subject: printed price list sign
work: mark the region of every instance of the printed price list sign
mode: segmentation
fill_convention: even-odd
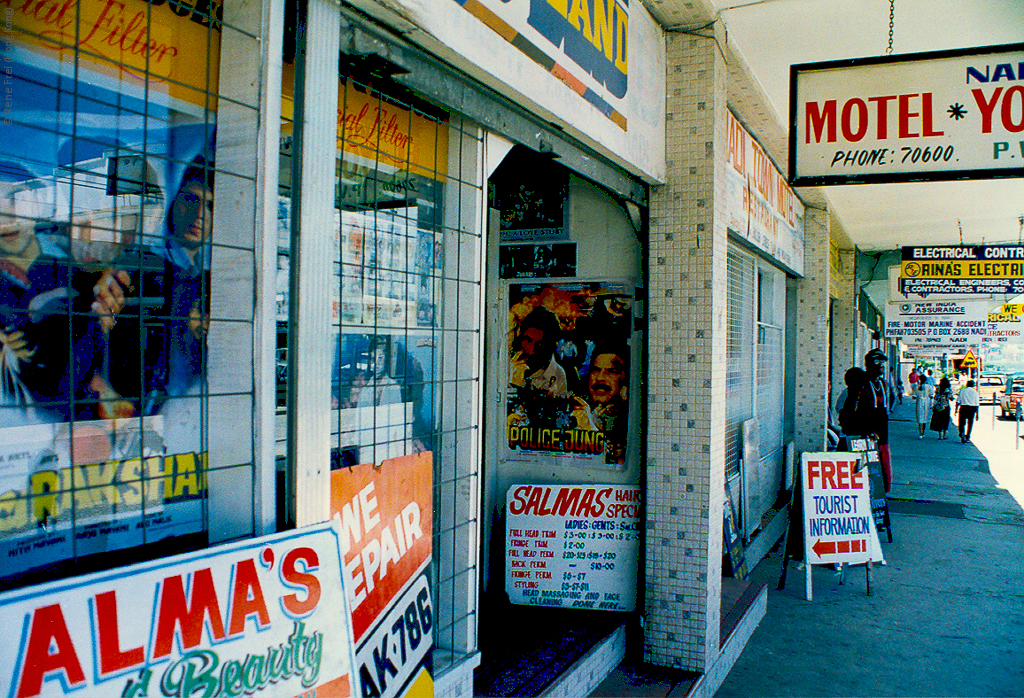
[[[640,518],[641,496],[639,487],[627,485],[538,485],[520,484],[509,487],[506,508],[506,590],[513,604],[623,611],[633,611],[636,604],[636,584],[640,537]]]

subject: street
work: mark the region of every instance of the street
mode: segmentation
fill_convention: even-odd
[[[768,611],[716,696],[722,698],[770,696],[1024,696],[1024,509],[1024,442],[1016,449],[1017,423],[992,418],[992,406],[982,406],[969,444],[960,444],[954,426],[947,441],[938,441],[933,431],[918,440],[912,399],[905,399],[889,420],[894,477],[889,500],[895,541],[881,543],[887,565],[874,567],[872,595],[866,595],[864,567],[849,567],[843,584],[835,571],[826,566],[813,567],[814,601],[804,600],[803,572],[792,562],[786,588],[776,589],[782,566],[782,554],[777,548],[752,573],[752,578],[769,586]]]

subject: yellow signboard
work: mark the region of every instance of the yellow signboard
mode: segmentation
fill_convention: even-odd
[[[1024,278],[1024,261],[965,261],[957,260],[929,261],[903,260],[901,264],[901,278],[906,279],[997,279]]]
[[[444,180],[448,165],[448,125],[423,116],[408,107],[385,99],[378,93],[344,80],[339,80],[338,133],[338,150],[346,153],[359,156],[380,169],[403,171],[428,177],[435,180]],[[282,130],[289,134],[294,116],[294,65],[284,64],[282,79]]]
[[[12,28],[17,34],[18,40],[64,63],[87,62],[92,70],[116,80],[137,85],[156,92],[165,92],[172,97],[199,106],[207,106],[207,93],[217,94],[222,3],[212,0],[195,0],[194,7],[188,2],[146,2],[142,0],[0,0],[9,36]],[[215,109],[215,98],[210,96],[210,109]]]
[[[961,362],[961,368],[973,368],[977,367],[977,360],[973,352],[970,348],[965,355]]]

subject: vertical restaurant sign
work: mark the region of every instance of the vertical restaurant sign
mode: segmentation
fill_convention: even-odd
[[[165,537],[191,534],[204,530],[203,513],[207,491],[206,474],[206,453],[177,453],[165,447],[161,415],[139,419],[99,420],[0,428],[0,575],[8,576],[64,560],[142,545]]]
[[[640,539],[641,490],[637,485],[534,485],[518,484],[508,488],[506,511],[506,591],[513,604],[624,611],[635,609]]]
[[[618,0],[525,0],[518,2],[482,0],[398,0],[402,18],[425,30],[411,35],[429,42],[428,49],[442,49],[451,62],[519,103],[523,103],[633,171],[657,181],[664,179],[665,69],[665,45],[663,32],[641,3]],[[377,0],[377,6],[390,9],[396,4]]]
[[[19,30],[18,39],[41,49],[61,62],[72,61],[80,55],[97,71],[111,78],[132,82],[140,88],[147,86],[154,91],[157,85],[176,99],[202,107],[207,104],[207,91],[211,92],[211,109],[216,109],[221,26],[224,5],[216,0],[175,1],[157,0],[148,3],[143,0],[0,0],[7,28]]]
[[[341,550],[356,650],[356,671],[359,695],[386,698],[420,693],[432,684],[429,673],[434,617],[429,577],[432,549],[432,453],[422,452],[383,461],[379,466],[369,463],[331,471],[331,510],[341,529]]]
[[[726,116],[728,139],[727,162],[727,188],[726,197],[728,228],[797,274],[802,276],[804,261],[804,206],[761,146],[727,109]]]
[[[10,686],[9,698],[75,694],[141,696],[241,695],[267,692],[288,697],[303,694],[341,698],[352,696],[352,639],[339,545],[340,528],[329,523],[0,594],[0,612],[11,637],[0,648],[0,682]]]
[[[803,492],[805,561],[809,564],[856,563],[882,560],[881,549],[874,523],[870,494],[868,467],[862,467],[861,454],[829,452],[803,454],[801,472]]]
[[[1021,73],[1024,62],[1024,44],[795,65],[790,68],[790,182],[794,187],[832,184],[1019,176],[1024,166],[1024,86]]]

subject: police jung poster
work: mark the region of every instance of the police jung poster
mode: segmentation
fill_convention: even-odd
[[[507,427],[508,456],[513,460],[535,460],[541,457],[555,457],[576,465],[605,465],[620,469],[625,467],[631,367],[632,287],[624,282],[590,282],[511,284],[509,288]]]

